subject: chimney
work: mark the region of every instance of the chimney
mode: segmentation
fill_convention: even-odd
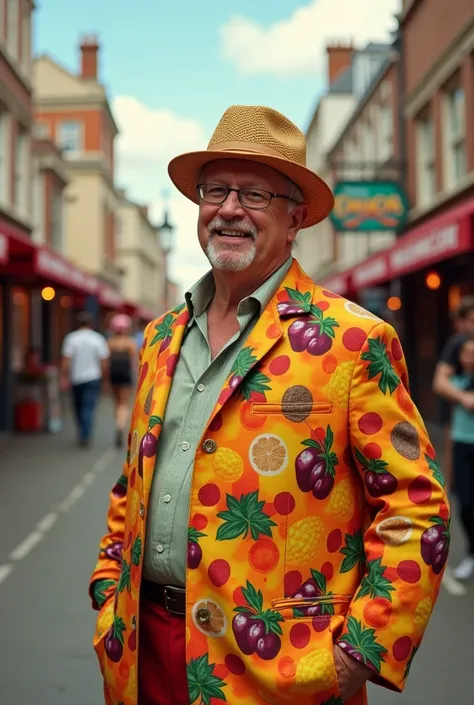
[[[81,56],[81,78],[88,80],[97,80],[98,72],[98,59],[99,45],[97,36],[93,35],[87,35],[82,38],[80,46]]]
[[[354,47],[352,43],[348,44],[339,43],[339,44],[334,43],[326,46],[328,61],[328,77],[329,85],[331,85],[341,76],[344,71],[350,67],[354,51]]]

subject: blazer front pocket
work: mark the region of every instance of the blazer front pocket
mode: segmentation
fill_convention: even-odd
[[[292,421],[303,421],[311,415],[331,414],[333,409],[333,404],[328,401],[320,401],[309,404],[302,402],[296,401],[294,402],[277,403],[267,402],[269,403],[256,402],[252,404],[252,413],[256,415],[282,415]]]

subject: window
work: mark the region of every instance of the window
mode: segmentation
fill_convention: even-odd
[[[50,240],[52,248],[60,252],[62,249],[62,229],[63,225],[62,220],[62,214],[63,206],[62,193],[58,186],[53,186],[52,190],[51,213],[51,227]]]
[[[14,176],[15,180],[14,185],[14,204],[19,214],[24,215],[28,215],[28,189],[29,185],[28,178],[28,153],[29,147],[28,136],[25,130],[19,125],[15,146]]]
[[[23,10],[21,16],[21,65],[28,76],[30,76],[31,70],[31,12],[28,2],[23,2]]]
[[[67,153],[80,151],[82,148],[82,124],[78,121],[67,121],[60,123],[58,130],[58,145],[63,151]]]
[[[7,204],[9,200],[9,180],[8,175],[9,167],[8,160],[8,155],[9,135],[8,137],[9,125],[8,116],[6,112],[0,112],[0,203]]]
[[[435,146],[434,124],[431,115],[427,113],[417,121],[417,124],[417,194],[418,206],[425,206],[430,204],[433,200],[436,193]]]
[[[458,182],[466,173],[465,118],[465,98],[463,89],[458,85],[447,92],[445,105],[446,135],[446,184],[448,188],[455,186]]]
[[[49,126],[47,123],[39,121],[40,122],[35,122],[33,129],[34,136],[38,139],[47,139],[50,135],[50,131]]]
[[[19,0],[7,0],[7,37],[6,35],[8,51],[13,59],[18,59],[19,49]]]

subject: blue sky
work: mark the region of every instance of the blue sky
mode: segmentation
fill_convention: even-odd
[[[242,0],[235,6],[222,0],[133,0],[83,0],[79,4],[61,0],[44,0],[37,5],[35,21],[35,53],[48,53],[73,73],[79,70],[79,38],[86,34],[97,34],[101,45],[100,79],[105,84],[121,134],[117,142],[117,184],[126,187],[131,198],[150,205],[153,216],[159,221],[164,207],[162,195],[166,189],[172,219],[176,226],[174,255],[171,260],[172,275],[184,289],[208,268],[196,240],[196,207],[185,200],[170,183],[166,169],[169,159],[178,153],[204,147],[224,110],[233,103],[266,104],[283,112],[304,130],[308,124],[318,98],[326,85],[325,47],[328,42],[351,41],[360,47],[370,40],[384,40],[393,24],[393,14],[401,0]]]

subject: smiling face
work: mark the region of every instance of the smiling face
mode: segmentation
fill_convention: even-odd
[[[274,198],[268,207],[259,210],[245,207],[241,204],[235,191],[231,191],[222,205],[202,201],[199,208],[198,231],[199,242],[214,269],[232,272],[244,272],[253,277],[258,270],[263,280],[289,257],[292,243],[307,214],[307,208],[285,198]],[[200,176],[199,184],[213,184],[237,189],[254,188],[284,195],[290,194],[290,183],[283,174],[265,165],[244,160],[217,160],[205,166]]]

